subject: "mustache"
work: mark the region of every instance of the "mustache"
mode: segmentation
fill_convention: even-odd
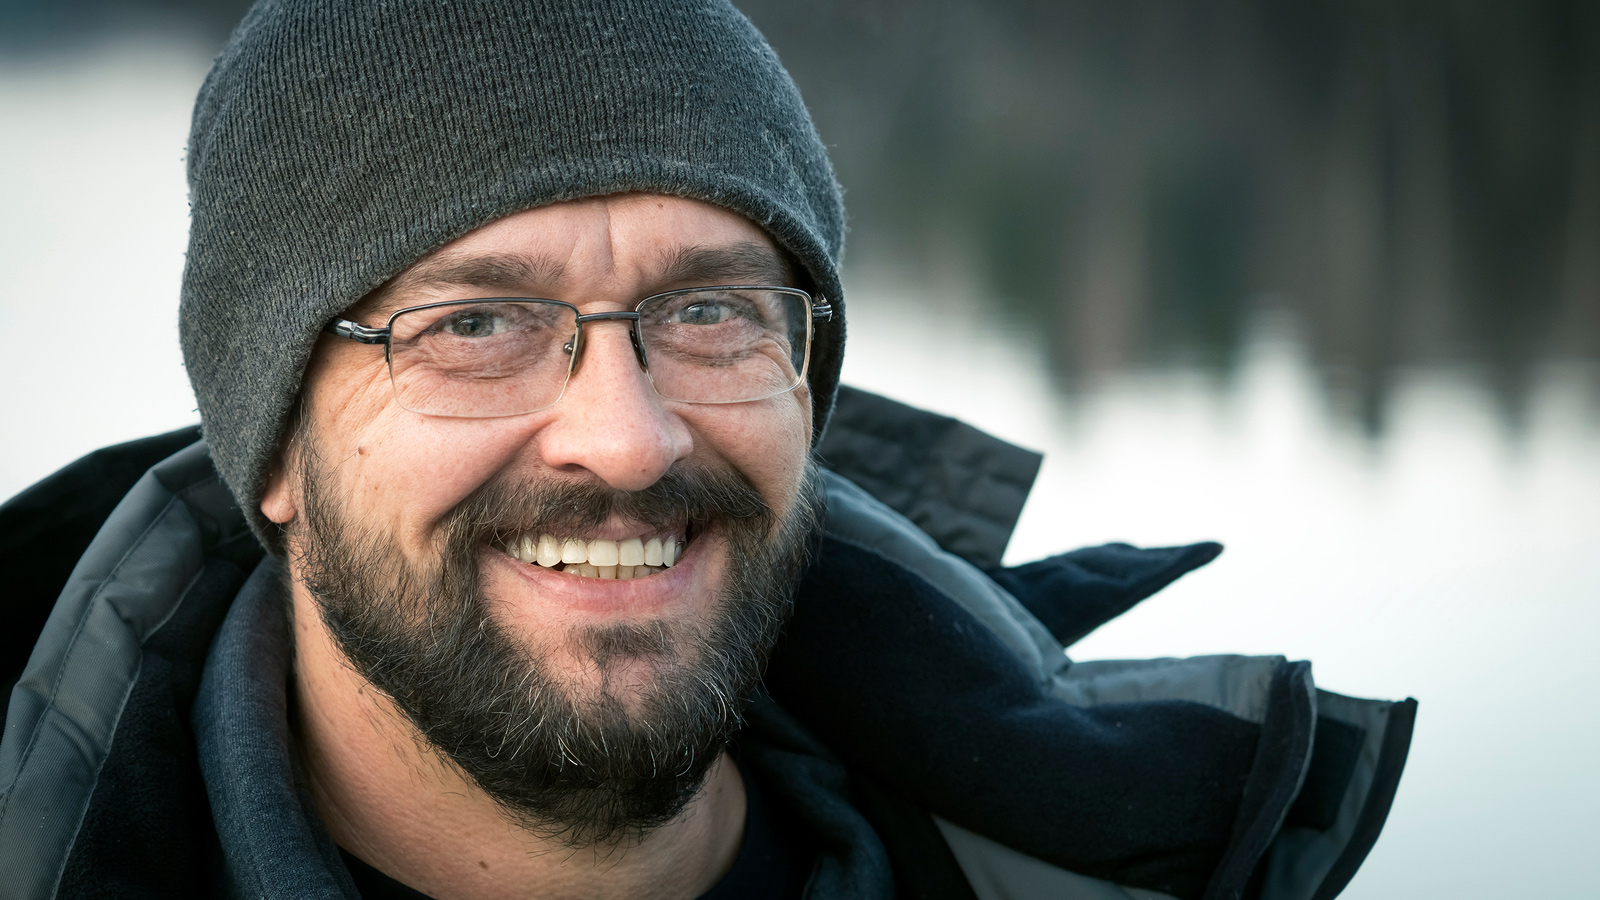
[[[448,543],[460,547],[502,542],[530,532],[562,536],[579,534],[616,517],[663,532],[685,527],[693,534],[717,521],[736,524],[742,532],[766,535],[775,527],[778,517],[756,488],[738,471],[679,462],[648,487],[635,491],[618,490],[600,483],[546,481],[529,483],[504,474],[488,481],[459,503],[449,516],[446,529]]]

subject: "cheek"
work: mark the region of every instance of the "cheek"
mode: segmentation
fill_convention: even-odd
[[[363,526],[393,535],[406,553],[416,559],[433,552],[439,522],[466,497],[514,459],[526,444],[534,419],[454,419],[421,416],[399,408],[394,401],[386,367],[363,347],[339,344],[319,349],[306,373],[319,467],[329,473],[342,496],[338,500]]]
[[[777,513],[784,516],[791,510],[797,494],[810,449],[811,413],[808,396],[796,392],[764,401],[724,407],[698,407],[696,411],[711,411],[696,423],[696,429],[710,452],[720,457],[747,477]]]
[[[327,461],[339,468],[337,481],[349,491],[349,509],[367,525],[392,533],[409,554],[431,553],[440,521],[468,496],[516,458],[528,439],[505,426],[503,420],[427,418],[393,408],[384,410],[360,427],[350,430],[340,457]]]

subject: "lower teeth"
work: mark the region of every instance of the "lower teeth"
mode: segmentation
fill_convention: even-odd
[[[672,560],[663,559],[662,565],[638,565],[634,566],[618,565],[598,567],[586,562],[576,563],[556,563],[548,568],[552,571],[564,572],[582,577],[597,578],[605,580],[626,580],[657,574],[671,567],[671,563],[682,557],[687,542],[678,541],[673,548]],[[508,546],[500,548],[513,558],[531,565],[545,567],[530,558],[530,551],[525,541],[521,546]]]
[[[609,580],[629,580],[659,573],[665,570],[665,566],[614,566],[598,567],[583,563],[564,564],[555,570],[581,577]]]

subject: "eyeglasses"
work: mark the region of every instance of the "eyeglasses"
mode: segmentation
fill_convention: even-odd
[[[416,413],[457,417],[499,417],[534,412],[557,404],[582,355],[584,324],[614,320],[630,322],[632,349],[658,395],[666,399],[708,405],[760,400],[793,390],[805,380],[814,322],[831,319],[832,306],[800,289],[759,285],[729,285],[670,291],[644,298],[634,310],[583,314],[571,303],[548,299],[488,298],[434,303],[398,310],[379,329],[336,318],[323,330],[360,343],[384,345],[392,385],[399,406]]]

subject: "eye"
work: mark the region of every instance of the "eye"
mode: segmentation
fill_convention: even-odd
[[[724,301],[708,299],[698,299],[679,308],[671,318],[676,323],[690,325],[713,325],[723,323],[738,314],[731,304]]]
[[[471,310],[445,317],[437,326],[438,330],[449,335],[468,338],[478,338],[487,337],[503,333],[508,330],[510,324],[505,317],[486,310]]]

